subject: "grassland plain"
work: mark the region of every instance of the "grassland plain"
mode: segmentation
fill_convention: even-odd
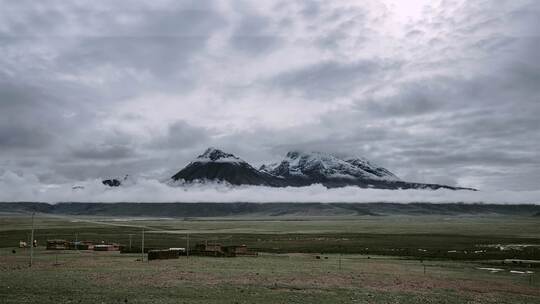
[[[146,230],[145,246],[157,248],[185,247],[188,233],[192,242],[211,241],[219,242],[225,245],[238,244],[245,244],[260,251],[278,253],[294,252],[313,253],[354,253],[407,256],[415,257],[474,260],[514,258],[533,259],[540,259],[540,219],[536,217],[486,216],[463,217],[457,216],[386,216],[382,217],[364,216],[350,217],[252,218],[216,218],[166,219],[144,218],[54,217],[41,215],[36,217],[36,239],[42,243],[48,239],[60,238],[112,242],[127,244],[131,233],[133,244],[140,244],[142,228]],[[32,220],[26,216],[0,216],[0,247],[16,246],[20,240],[28,240]],[[514,250],[499,250],[498,244],[522,244],[537,245]]]
[[[469,262],[443,261],[423,261],[375,256],[369,259],[364,255],[325,255],[328,259],[317,259],[311,254],[264,254],[258,257],[226,258],[194,257],[148,262],[138,262],[139,255],[124,255],[114,252],[79,252],[73,251],[55,252],[38,249],[34,267],[27,268],[27,252],[21,251],[15,254],[6,249],[1,249],[0,298],[3,303],[538,303],[540,299],[540,285],[535,281],[531,286],[527,276],[508,273],[490,273],[476,268],[481,265]]]
[[[139,254],[121,254],[114,252],[70,251],[48,251],[40,247],[36,250],[34,267],[28,268],[29,253],[27,249],[14,248],[20,240],[27,240],[31,225],[28,215],[5,215],[0,217],[0,303],[540,303],[540,279],[535,268],[522,268],[517,265],[500,265],[501,258],[518,258],[539,259],[536,245],[540,245],[540,226],[537,218],[489,216],[459,217],[428,216],[269,218],[158,219],[152,218],[54,217],[37,215],[35,222],[36,237],[42,246],[46,239],[59,238],[127,243],[131,233],[134,246],[140,242],[142,227],[146,230],[145,245],[156,248],[185,247],[188,232],[192,244],[201,241],[215,241],[225,244],[246,244],[261,251],[261,256],[253,258],[222,258],[194,257],[163,261],[141,262]],[[527,244],[532,247],[502,250],[494,245]],[[480,268],[496,267],[503,270],[494,274]],[[524,273],[511,273],[510,269]]]

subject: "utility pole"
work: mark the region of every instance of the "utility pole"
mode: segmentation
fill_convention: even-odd
[[[186,258],[189,258],[189,233],[187,233],[187,238],[186,253]]]
[[[129,249],[131,252],[132,244],[132,238],[133,234],[129,234]]]
[[[33,212],[32,215],[32,222],[31,237],[30,244],[29,242],[30,248],[30,258],[29,267],[32,267],[33,261],[33,255],[34,237],[34,220],[35,212]]]
[[[144,227],[142,230],[142,237],[141,252],[141,261],[144,262]]]

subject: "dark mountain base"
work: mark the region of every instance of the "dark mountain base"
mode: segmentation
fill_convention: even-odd
[[[277,187],[284,186],[288,186],[285,182],[266,173],[260,172],[252,167],[248,164],[243,162],[235,163],[198,162],[195,162],[190,164],[171,178],[174,180],[183,180],[187,182],[204,181],[208,180],[225,181],[233,185],[261,185]]]
[[[445,185],[435,184],[416,183],[412,182],[381,180],[359,179],[337,178],[303,179],[305,178],[287,178],[285,180],[287,186],[300,187],[316,184],[321,184],[328,188],[337,188],[351,186],[357,186],[361,188],[369,188],[390,190],[409,189],[419,189],[436,190],[440,189],[459,190],[464,190],[477,191],[477,189],[460,187],[454,187]]]
[[[29,203],[0,203],[0,212],[7,213],[26,213],[35,212],[49,214],[84,215],[101,216],[139,216],[162,217],[216,217],[239,216],[338,216],[371,215],[375,216],[382,215],[505,215],[534,216],[540,214],[540,205],[508,205],[451,203],[447,204],[413,203],[408,204],[392,203],[64,203],[52,204],[27,202]]]

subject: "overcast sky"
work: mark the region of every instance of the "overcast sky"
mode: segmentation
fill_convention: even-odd
[[[389,169],[404,180],[442,183],[487,189],[540,190],[540,0],[464,0],[262,1],[100,1],[0,0],[0,175],[35,176],[43,185],[127,174],[154,177],[170,176],[209,146],[220,147],[256,165],[281,159],[288,150],[321,151],[363,156]]]

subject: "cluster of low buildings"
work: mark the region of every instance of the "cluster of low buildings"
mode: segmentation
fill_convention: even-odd
[[[196,245],[194,249],[190,251],[190,255],[212,256],[225,257],[248,256],[256,256],[257,254],[256,252],[250,251],[246,245],[234,245],[224,246],[218,243],[201,243]]]
[[[99,244],[95,244],[89,241],[69,241],[61,239],[56,239],[52,240],[48,240],[46,246],[46,250],[83,250],[106,251],[120,251],[120,245],[115,243],[107,243],[103,242]]]
[[[173,248],[158,250],[152,250],[148,251],[148,260],[165,259],[172,259],[187,255],[200,256],[225,257],[250,256],[257,256],[257,252],[250,251],[246,245],[234,245],[224,246],[218,243],[205,243],[196,244],[194,248],[187,251],[183,248]]]
[[[210,243],[206,242],[204,243],[196,244],[195,247],[189,250],[182,248],[157,249],[145,248],[145,253],[148,253],[148,260],[167,259],[172,259],[187,255],[202,256],[225,257],[248,256],[257,256],[257,252],[250,251],[246,245],[231,245],[227,246],[217,243]],[[47,250],[83,250],[106,251],[119,251],[122,253],[135,253],[140,252],[140,249],[133,248],[133,250],[124,247],[116,243],[94,243],[90,241],[69,241],[62,239],[47,240],[46,247]]]

